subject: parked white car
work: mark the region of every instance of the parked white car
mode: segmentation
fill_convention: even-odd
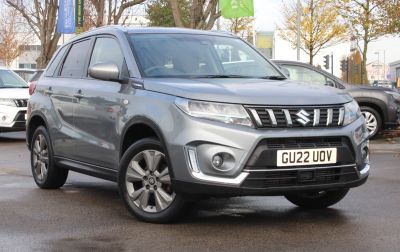
[[[25,130],[25,117],[27,108],[27,104],[29,97],[28,85],[22,78],[12,71],[8,69],[0,67],[0,132],[23,131]]]

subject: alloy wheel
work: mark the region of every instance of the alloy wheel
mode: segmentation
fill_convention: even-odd
[[[48,146],[45,138],[42,134],[38,134],[34,141],[34,144],[32,149],[33,153],[33,163],[34,171],[35,175],[38,180],[42,181],[46,179],[48,173],[49,161],[49,157]]]
[[[363,111],[362,114],[364,116],[367,128],[369,135],[375,134],[373,133],[376,132],[378,125],[377,119],[376,119],[375,115],[367,111]]]
[[[172,189],[170,177],[165,155],[161,152],[156,150],[144,150],[135,155],[130,162],[125,177],[125,184],[130,201],[137,207],[148,213],[155,213],[163,211],[171,205],[176,195]]]

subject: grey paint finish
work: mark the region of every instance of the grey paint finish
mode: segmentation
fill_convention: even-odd
[[[40,111],[48,123],[55,155],[96,167],[112,169],[117,172],[121,155],[120,150],[123,132],[136,117],[145,118],[157,127],[168,154],[174,178],[181,181],[194,182],[198,181],[190,172],[185,149],[192,146],[198,150],[198,156],[202,158],[201,162],[202,170],[206,175],[215,176],[216,172],[211,167],[209,160],[213,154],[209,149],[222,150],[235,155],[235,166],[228,174],[217,174],[221,177],[233,178],[241,173],[244,165],[255,147],[260,140],[268,138],[287,138],[345,136],[349,138],[355,151],[357,164],[361,164],[361,149],[366,143],[366,135],[363,134],[361,143],[355,140],[354,132],[364,126],[364,120],[360,118],[348,126],[333,128],[301,128],[264,130],[194,118],[181,111],[174,103],[177,97],[226,103],[261,105],[319,105],[344,104],[353,99],[341,90],[298,83],[291,81],[276,81],[260,79],[170,79],[166,78],[142,80],[124,32],[130,31],[117,28],[104,28],[78,36],[72,42],[87,36],[115,36],[120,43],[131,78],[127,84],[116,82],[95,80],[84,76],[77,78],[42,77],[38,82],[37,89],[29,103],[32,111]],[[143,87],[134,84],[133,77],[136,84],[143,80]],[[44,92],[52,87],[52,94]],[[178,30],[188,32],[192,30]]]
[[[315,105],[322,104],[326,105],[333,104],[342,104],[352,101],[351,97],[342,91],[314,85],[308,85],[292,81],[278,81],[259,79],[194,79],[194,80],[170,78],[158,79],[145,79],[144,85],[147,90],[159,92],[197,100],[204,100],[229,103],[263,105]]]

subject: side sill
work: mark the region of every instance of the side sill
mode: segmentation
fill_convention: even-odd
[[[94,165],[89,164],[62,157],[56,156],[54,158],[56,164],[64,168],[80,173],[99,178],[115,182],[117,182],[118,175],[118,171],[112,169]]]

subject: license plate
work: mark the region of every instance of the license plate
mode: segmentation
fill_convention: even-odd
[[[285,150],[277,150],[277,167],[290,166],[305,166],[310,165],[329,164],[333,164],[337,162],[337,148],[318,148],[314,149],[307,149]]]

